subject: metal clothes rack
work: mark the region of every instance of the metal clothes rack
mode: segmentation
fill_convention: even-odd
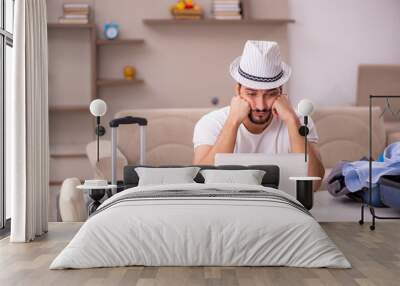
[[[400,95],[369,95],[369,184],[368,188],[369,194],[369,198],[368,202],[362,201],[361,210],[361,219],[358,221],[361,226],[364,222],[364,207],[368,207],[372,216],[372,225],[370,225],[370,230],[375,230],[376,219],[400,219],[400,217],[390,217],[380,216],[376,214],[375,209],[371,204],[372,198],[372,139],[372,101],[375,99],[385,99],[386,101],[385,107],[380,116],[381,118],[387,110],[390,112],[394,118],[399,119],[400,114],[400,110],[398,111],[393,111],[390,105],[389,99],[394,98],[400,98]]]

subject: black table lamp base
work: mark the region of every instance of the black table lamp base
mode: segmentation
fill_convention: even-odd
[[[100,200],[104,197],[105,193],[105,189],[93,189],[89,190],[89,197],[94,201],[90,203],[88,207],[88,212],[89,216],[94,212],[97,210],[97,209],[101,204]]]
[[[309,210],[312,209],[313,205],[313,181],[309,180],[297,180],[296,183],[296,199],[303,204],[304,207]]]

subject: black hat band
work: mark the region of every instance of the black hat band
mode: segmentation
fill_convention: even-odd
[[[243,71],[239,65],[238,70],[239,74],[245,78],[251,80],[259,82],[274,82],[278,80],[282,77],[284,73],[283,70],[277,75],[273,77],[268,78],[266,77],[260,77],[252,75],[249,74]]]

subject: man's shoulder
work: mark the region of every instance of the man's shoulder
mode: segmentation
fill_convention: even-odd
[[[229,105],[228,107],[224,107],[210,112],[202,116],[196,124],[194,129],[193,140],[195,147],[202,145],[214,145],[220,132],[224,125],[229,113]]]
[[[227,106],[222,108],[214,110],[202,116],[200,120],[198,121],[211,121],[215,122],[216,121],[221,123],[225,122],[225,121],[229,114],[230,106]]]

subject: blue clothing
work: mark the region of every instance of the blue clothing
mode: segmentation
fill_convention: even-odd
[[[384,162],[384,157],[383,153],[379,155],[376,161],[379,162]]]
[[[371,179],[373,187],[377,183],[381,176],[388,175],[400,175],[400,142],[395,142],[385,148],[383,155],[383,162],[372,162],[372,174]],[[353,162],[346,162],[343,167],[342,171],[345,178],[345,182],[346,186],[351,192],[355,192],[360,190],[364,187],[368,187],[369,183],[369,161],[355,161]]]

